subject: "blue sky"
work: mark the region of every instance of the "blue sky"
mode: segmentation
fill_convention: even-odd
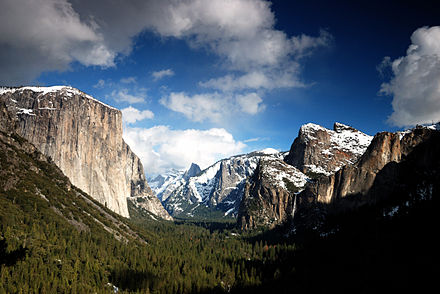
[[[440,31],[436,7],[427,2],[381,1],[281,1],[246,0],[127,1],[37,0],[33,2],[6,0],[0,16],[0,85],[34,84],[45,85],[71,85],[123,111],[125,139],[142,160],[147,174],[158,174],[170,168],[185,169],[193,161],[205,167],[226,156],[270,147],[280,150],[288,150],[302,124],[314,122],[330,129],[336,120],[372,135],[380,131],[393,131],[423,123],[440,120]]]

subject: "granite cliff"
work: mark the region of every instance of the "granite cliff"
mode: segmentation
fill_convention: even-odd
[[[289,152],[283,160],[261,160],[253,176],[247,181],[237,219],[239,228],[246,230],[254,229],[260,227],[272,228],[293,218],[296,205],[295,195],[304,189],[307,182],[325,175],[331,175],[345,165],[355,163],[364,152],[373,138],[349,126],[339,123],[334,124],[333,131],[315,124],[310,123],[301,126],[297,137],[294,141]]]
[[[382,132],[377,134],[372,141],[369,147],[356,164],[344,166],[334,174],[326,177],[322,177],[308,185],[303,193],[303,198],[309,198],[309,201],[316,201],[322,203],[328,203],[344,197],[352,195],[364,196],[368,194],[374,183],[377,175],[386,165],[392,162],[399,163],[402,159],[407,157],[418,144],[427,140],[436,131],[428,128],[420,127],[408,133],[402,137],[402,133],[396,133]]]
[[[156,192],[161,194],[161,198],[166,208],[173,216],[188,217],[209,215],[209,217],[213,217],[212,213],[219,217],[230,216],[236,216],[244,193],[246,179],[253,174],[259,162],[260,158],[271,158],[281,160],[285,154],[274,149],[269,148],[263,150],[257,151],[220,160],[211,166],[191,176],[186,178],[182,175],[174,177],[168,181],[166,186],[162,185]]]
[[[141,161],[131,150],[122,138],[122,115],[120,111],[103,103],[84,93],[74,88],[61,86],[47,87],[0,88],[0,96],[8,111],[9,119],[9,125],[14,125],[14,131],[33,144],[45,155],[53,160],[74,185],[86,192],[99,202],[122,216],[129,217],[126,199],[130,199],[159,217],[170,219],[169,215],[163,208],[160,202],[153,194],[146,181]]]
[[[328,232],[323,228],[329,216],[341,215],[365,207],[373,207],[378,213],[378,217],[391,217],[399,213],[404,213],[422,201],[432,200],[435,194],[439,194],[439,181],[440,177],[438,149],[440,145],[440,133],[434,125],[430,127],[419,127],[403,133],[395,133],[383,132],[376,135],[365,153],[356,164],[345,166],[334,174],[327,176],[323,176],[307,184],[304,190],[296,196],[296,210],[294,214],[293,224],[296,229],[321,231],[325,236]]]
[[[316,124],[311,123],[301,126],[297,137],[292,144],[289,153],[285,159],[287,163],[297,168],[304,173],[312,176],[322,174],[329,175],[340,169],[343,165],[353,164],[365,151],[371,141],[372,137],[361,132],[349,126],[339,123],[334,124],[333,130],[330,130]]]
[[[289,165],[280,159],[267,157],[260,159],[257,167],[254,173],[246,183],[243,196],[238,213],[238,227],[244,230],[249,230],[261,227],[265,227],[272,228],[286,221],[293,216],[295,209],[295,194],[302,189],[309,179],[309,178],[293,166]]]

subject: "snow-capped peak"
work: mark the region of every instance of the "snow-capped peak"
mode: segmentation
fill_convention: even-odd
[[[38,97],[43,96],[50,93],[56,93],[60,92],[71,98],[74,95],[78,95],[82,96],[99,103],[105,106],[114,110],[118,110],[117,109],[102,102],[83,92],[75,88],[68,86],[59,85],[57,86],[50,86],[44,87],[36,86],[14,87],[0,87],[0,95],[7,93],[11,93],[27,91],[33,91],[31,92],[39,93]]]

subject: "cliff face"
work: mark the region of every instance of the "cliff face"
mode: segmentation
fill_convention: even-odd
[[[122,139],[122,115],[120,111],[104,104],[84,93],[74,88],[57,86],[58,87],[29,87],[6,89],[0,91],[11,115],[16,121],[15,131],[20,135],[32,143],[45,155],[51,158],[69,179],[75,185],[112,210],[128,218],[127,198],[132,196],[152,198],[152,193],[145,179],[142,165],[139,159]],[[162,208],[164,217],[168,215]]]
[[[246,184],[243,198],[241,202],[237,220],[239,228],[243,230],[249,230],[261,227],[272,228],[284,222],[293,216],[295,208],[295,193],[302,189],[308,179],[304,174],[294,167],[287,164],[283,161],[279,159],[261,158],[257,167],[253,175]]]
[[[327,177],[320,177],[316,181],[308,183],[303,191],[296,196],[296,208],[293,222],[295,229],[325,231],[324,235],[333,231],[326,232],[326,219],[365,207],[373,206],[378,217],[392,217],[397,214],[404,214],[424,201],[436,199],[440,193],[440,157],[438,151],[440,147],[440,132],[434,127],[419,127],[403,135],[399,133],[389,133],[385,132],[377,134],[366,152],[354,166],[346,166],[336,173]]]
[[[288,154],[285,159],[287,163],[294,166],[306,174],[313,176],[319,174],[330,175],[346,164],[353,164],[363,154],[373,138],[351,127],[335,122],[333,130],[330,130],[315,124],[309,123],[300,128],[298,136],[294,141]]]
[[[284,153],[279,152],[273,149],[264,149],[266,150],[257,151],[246,154],[234,156],[219,161],[206,169],[187,179],[181,177],[175,177],[173,181],[167,182],[168,188],[161,188],[162,192],[162,200],[167,210],[174,216],[193,216],[199,213],[195,208],[203,206],[218,212],[222,212],[223,215],[236,216],[239,208],[244,191],[246,179],[253,174],[261,157],[267,158],[280,159],[284,157]]]
[[[345,166],[334,174],[327,177],[321,177],[316,181],[308,185],[303,193],[303,198],[307,198],[309,202],[314,201],[322,203],[329,203],[335,200],[351,195],[367,195],[374,183],[377,175],[385,166],[391,162],[399,163],[401,159],[408,155],[416,146],[427,139],[435,131],[425,128],[419,128],[407,134],[401,140],[401,134],[397,133],[382,132],[377,134],[364,154],[355,165],[349,165]]]

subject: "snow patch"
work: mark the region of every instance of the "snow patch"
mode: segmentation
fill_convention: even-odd
[[[66,96],[71,97],[74,95],[79,95],[87,98],[93,101],[101,104],[109,108],[115,110],[119,110],[102,102],[83,92],[75,88],[68,86],[56,86],[42,87],[29,86],[25,87],[15,88],[0,87],[0,95],[7,93],[11,93],[27,91],[31,91],[37,93],[39,93],[38,97],[41,97],[47,94],[54,93],[63,93],[64,99],[66,99],[65,95]]]
[[[22,114],[34,116],[36,115],[34,114],[32,109],[18,108],[17,106],[17,114]]]

